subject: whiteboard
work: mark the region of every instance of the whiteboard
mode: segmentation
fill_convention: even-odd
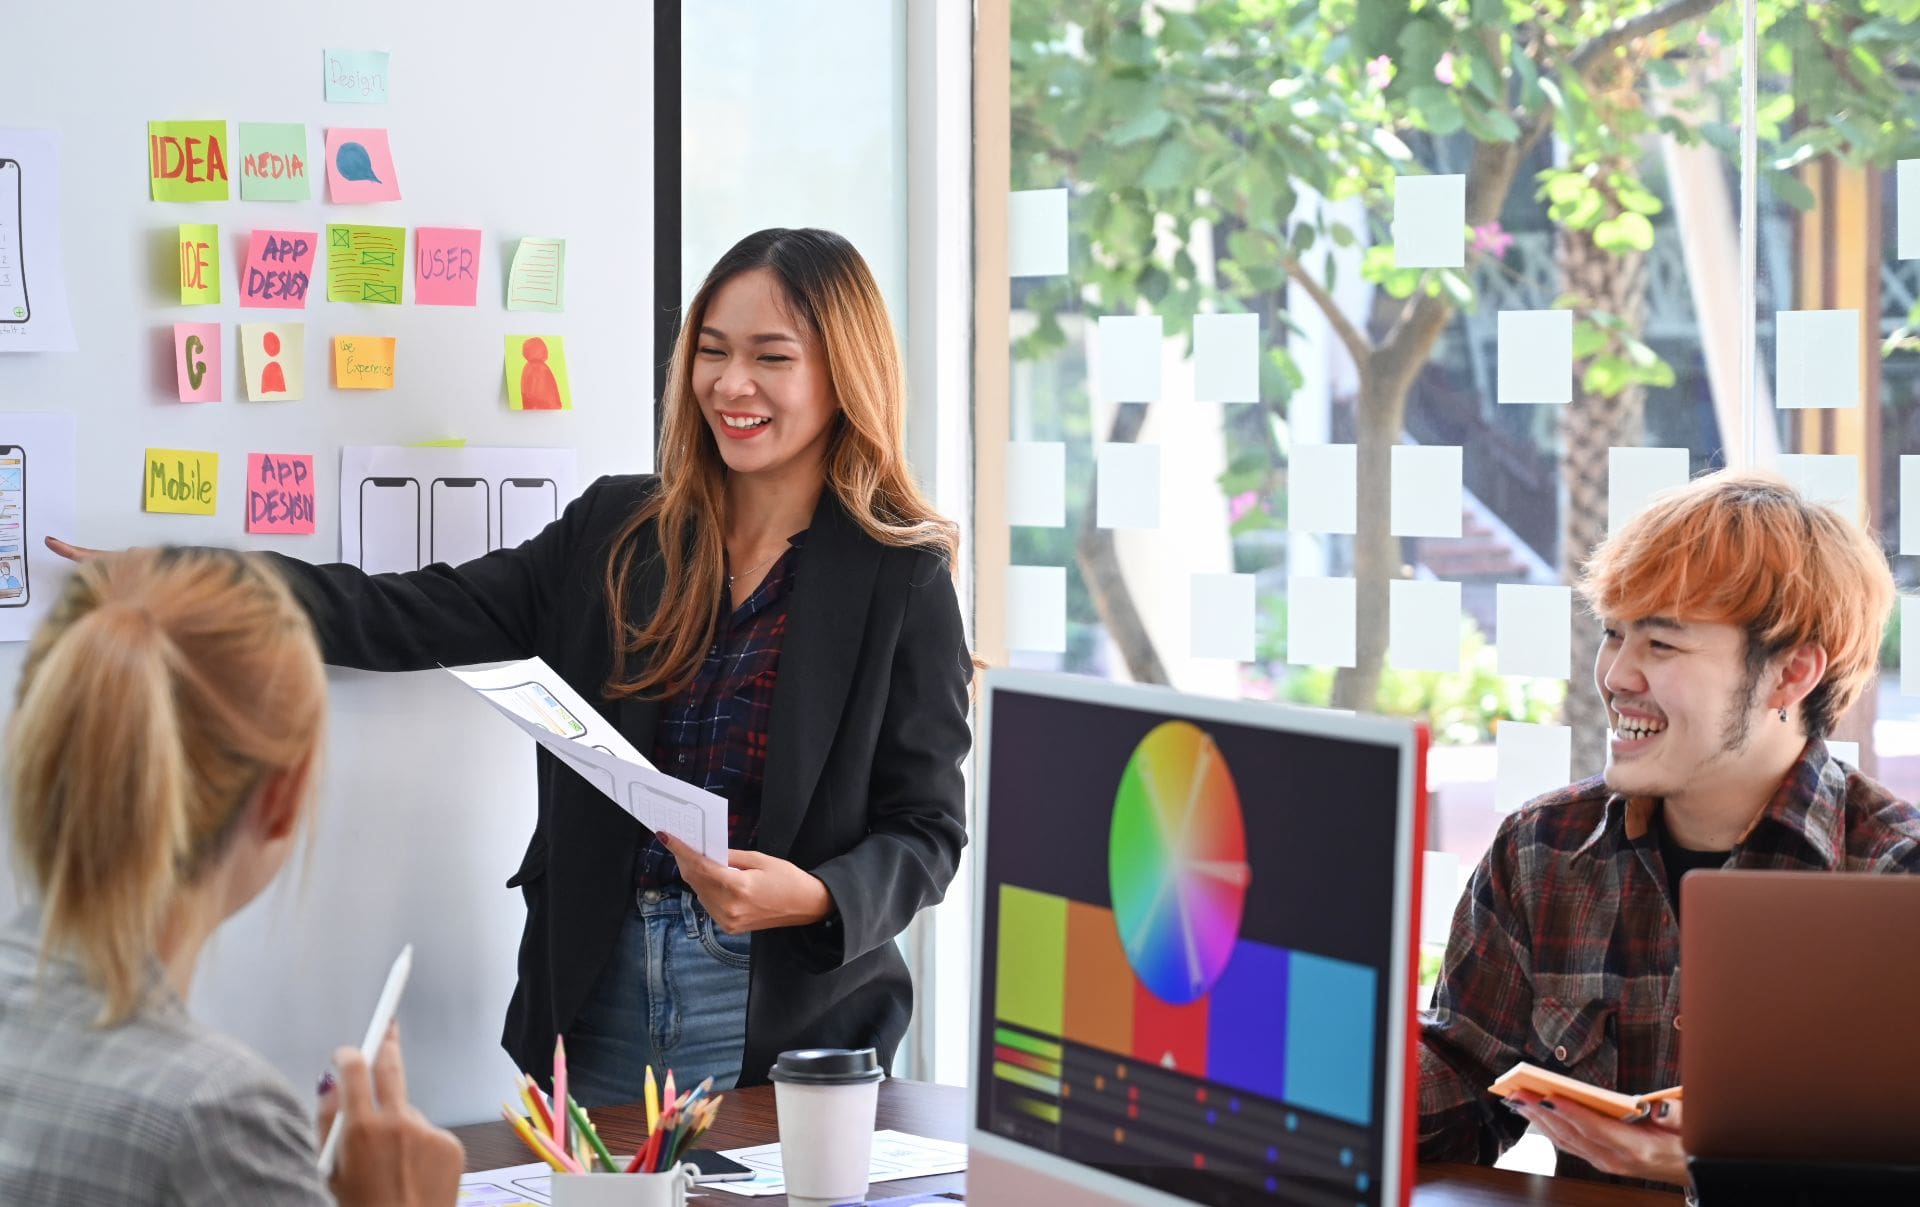
[[[482,0],[453,8],[346,0],[319,7],[195,0],[185,6],[16,4],[9,11],[0,107],[8,125],[55,128],[62,135],[64,241],[78,353],[0,356],[0,411],[72,410],[79,424],[77,542],[101,546],[167,541],[272,548],[317,562],[336,558],[338,448],[465,436],[472,444],[576,447],[582,484],[603,473],[651,470],[652,6],[551,0],[536,7]],[[199,1017],[260,1049],[306,1094],[336,1046],[357,1041],[394,954],[411,940],[417,959],[400,1015],[416,1102],[436,1121],[458,1124],[495,1114],[513,1071],[497,1044],[524,912],[519,894],[501,887],[516,866],[534,820],[533,748],[451,676],[332,673],[328,757],[308,855],[218,937],[204,958],[191,1007]],[[318,231],[331,222],[481,227],[480,304],[474,309],[416,306],[364,306],[312,299],[302,316],[236,306],[246,233],[257,226]],[[257,121],[306,122],[315,172],[326,126],[388,127],[403,200],[357,207],[328,205],[323,176],[307,204],[238,201],[239,162],[230,163],[234,200],[208,204],[155,204],[146,195],[146,122],[191,118]],[[250,537],[244,533],[242,480],[248,452],[314,453],[320,518],[313,537]],[[239,403],[238,322],[297,317],[307,324],[307,398],[285,403]],[[136,475],[146,446],[219,451],[219,512],[214,518],[141,514]],[[509,413],[504,399],[504,336],[548,333],[565,336],[575,409],[564,413]],[[526,234],[568,239],[564,314],[506,312],[503,275],[514,241]],[[225,334],[227,401],[179,404],[169,339],[174,321],[221,321]],[[390,101],[384,105],[325,104],[321,52],[328,47],[391,50]],[[176,232],[179,222],[220,223],[224,301],[218,306],[178,306]],[[394,390],[340,391],[331,386],[330,338],[341,333],[399,337]],[[0,646],[0,707],[10,707],[24,646]],[[0,871],[0,904],[14,901],[9,867]]]

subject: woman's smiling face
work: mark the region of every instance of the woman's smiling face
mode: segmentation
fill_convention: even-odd
[[[775,475],[800,466],[821,463],[837,404],[819,336],[794,316],[774,273],[763,268],[740,273],[713,292],[699,328],[691,377],[693,392],[730,472],[745,475]]]

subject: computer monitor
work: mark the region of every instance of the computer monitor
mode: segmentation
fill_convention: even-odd
[[[1410,1193],[1417,1079],[1408,1073],[1413,1044],[1425,735],[1415,724],[1250,702],[1223,701],[1072,676],[994,670],[985,678],[977,848],[969,1200],[995,1204],[1296,1204],[1331,1207],[1405,1204]]]

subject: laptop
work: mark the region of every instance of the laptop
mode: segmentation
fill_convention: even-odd
[[[1685,1149],[1696,1159],[1849,1162],[1913,1161],[1920,1150],[1920,903],[1920,875],[1730,870],[1689,874],[1682,882],[1681,1054],[1685,1102],[1682,1124]]]

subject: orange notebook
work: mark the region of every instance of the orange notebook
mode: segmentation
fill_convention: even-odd
[[[1629,1095],[1599,1087],[1522,1061],[1495,1081],[1489,1088],[1495,1094],[1510,1098],[1517,1091],[1527,1091],[1546,1098],[1570,1100],[1618,1120],[1631,1121],[1647,1118],[1661,1101],[1682,1100],[1682,1087],[1677,1086],[1640,1095]]]

